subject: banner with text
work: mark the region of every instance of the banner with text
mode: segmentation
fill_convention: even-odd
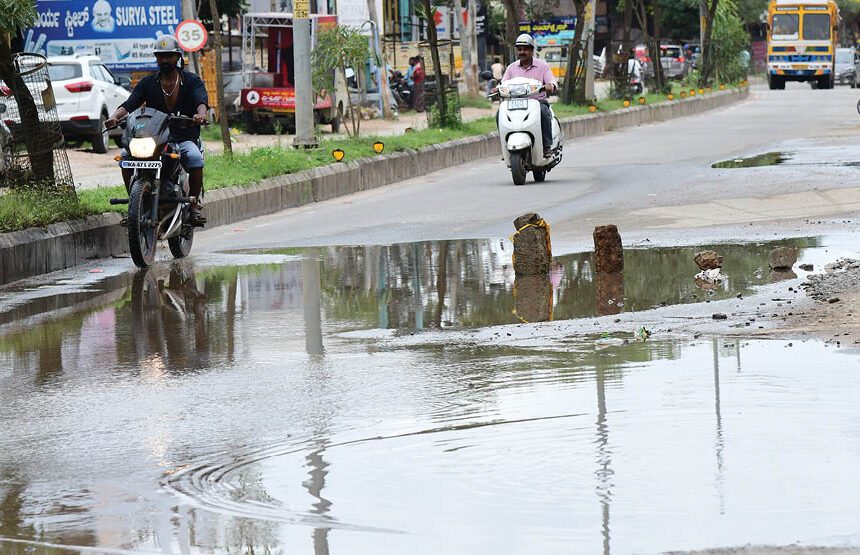
[[[567,17],[563,18],[552,18],[545,20],[519,22],[519,32],[531,34],[538,46],[552,46],[565,45],[569,44],[573,41],[575,33],[576,17]]]
[[[154,41],[163,34],[173,35],[176,27],[181,21],[180,0],[155,0],[145,3],[135,0],[36,0],[38,18],[34,26],[24,32],[25,50],[51,56],[85,53],[100,56],[107,66],[114,70],[125,71],[156,69],[153,51]]]

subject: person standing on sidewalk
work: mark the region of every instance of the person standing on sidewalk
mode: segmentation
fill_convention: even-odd
[[[414,109],[418,112],[425,112],[425,92],[424,88],[425,76],[423,60],[420,56],[416,56],[415,61],[414,70],[412,74],[412,78],[414,83],[413,91],[414,103]]]

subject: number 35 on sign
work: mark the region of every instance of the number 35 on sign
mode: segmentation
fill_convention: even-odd
[[[207,31],[201,22],[194,20],[185,20],[178,25],[176,29],[176,37],[179,44],[182,49],[187,52],[195,52],[201,50],[206,44],[208,37]]]

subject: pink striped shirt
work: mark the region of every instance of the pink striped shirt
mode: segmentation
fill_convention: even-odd
[[[509,65],[506,70],[503,77],[503,81],[519,77],[523,77],[537,80],[544,84],[552,83],[557,85],[557,81],[548,64],[544,61],[538,58],[532,58],[532,64],[528,67],[523,67],[519,60]],[[542,92],[535,95],[529,97],[540,101],[548,96]]]

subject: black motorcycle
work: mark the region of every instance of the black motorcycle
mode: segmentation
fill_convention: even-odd
[[[118,126],[124,129],[122,141],[127,153],[119,162],[120,168],[134,170],[130,183],[128,199],[110,199],[111,204],[128,204],[128,215],[127,222],[129,250],[135,265],[144,269],[153,263],[158,241],[166,239],[171,253],[176,258],[186,257],[191,251],[195,229],[190,223],[190,209],[196,199],[189,197],[189,176],[180,163],[180,151],[178,145],[170,142],[170,130],[182,126],[196,125],[192,117],[167,114],[150,108],[143,108],[120,121]]]
[[[412,102],[411,97],[412,93],[412,89],[403,75],[400,71],[390,71],[389,86],[398,103],[401,110],[410,108]]]

